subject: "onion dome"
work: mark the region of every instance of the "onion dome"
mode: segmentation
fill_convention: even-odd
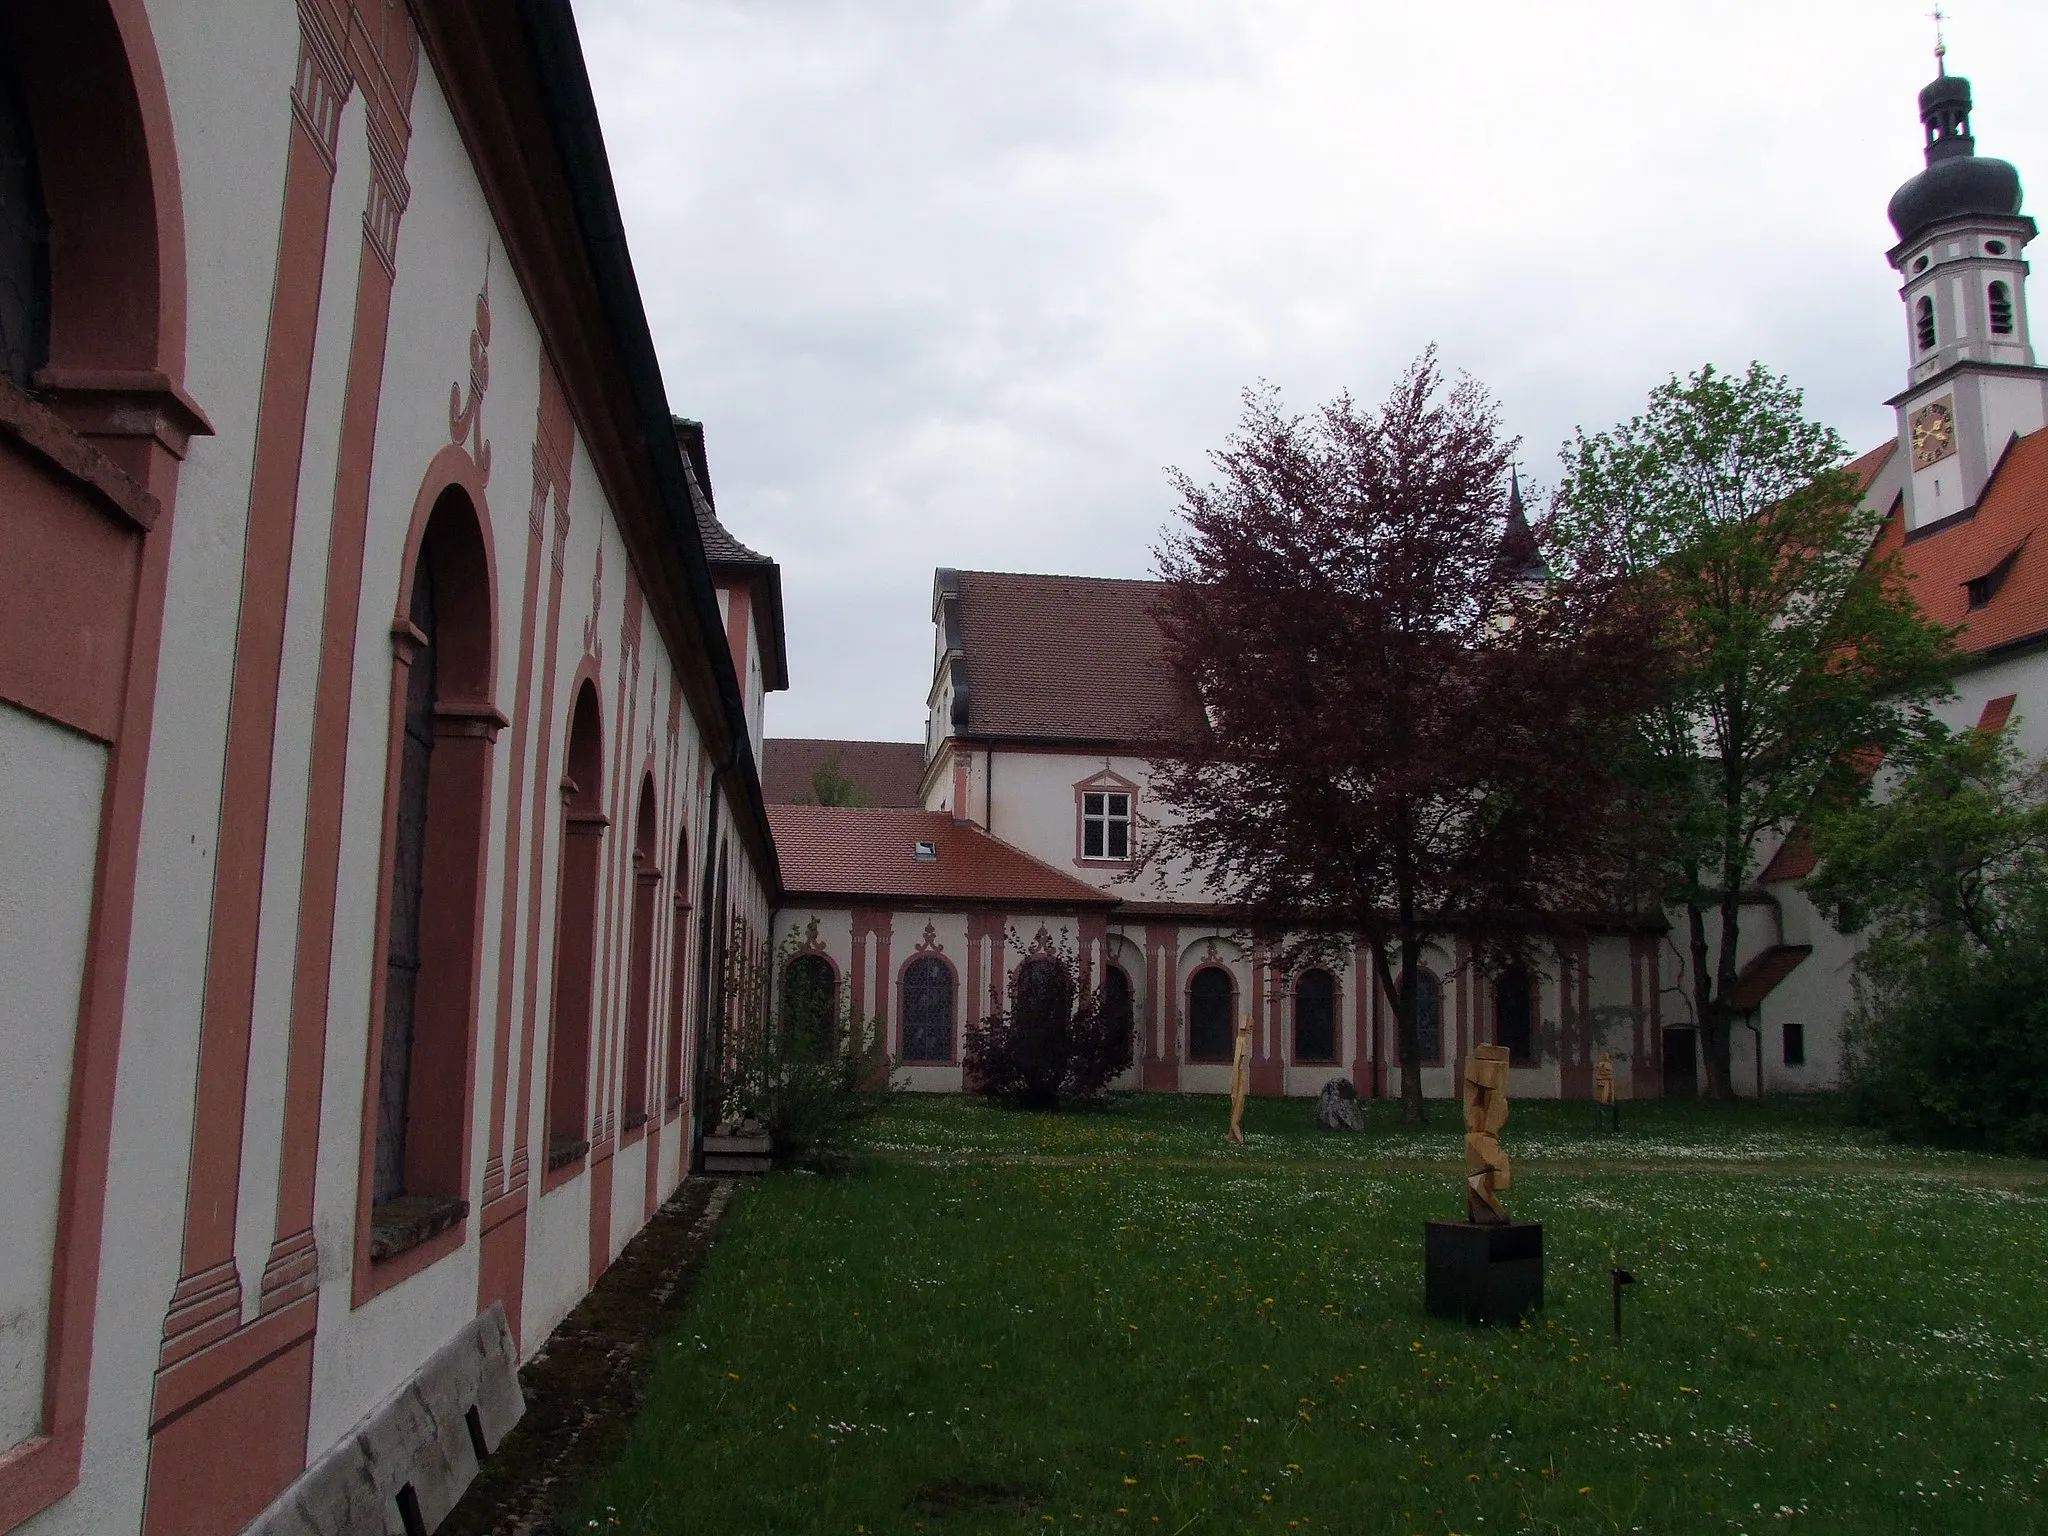
[[[1968,79],[1943,73],[1919,93],[1920,116],[1926,133],[1926,169],[1901,186],[1891,198],[1887,213],[1901,243],[1910,241],[1934,225],[1952,219],[1983,216],[2010,218],[2021,213],[2022,191],[2017,170],[2006,161],[1977,155],[1969,124],[1972,96]]]

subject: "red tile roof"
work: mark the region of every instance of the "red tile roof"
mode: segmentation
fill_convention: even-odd
[[[1813,952],[1811,945],[1777,945],[1756,956],[1743,970],[1729,1001],[1730,1008],[1737,1013],[1751,1012],[1760,1007],[1765,998]]]
[[[792,898],[811,897],[990,902],[1014,906],[1110,907],[1118,900],[971,826],[955,823],[947,811],[772,805],[768,808],[786,893]],[[920,840],[933,843],[937,858],[919,861],[914,850]]]
[[[1148,723],[1177,714],[1180,699],[1163,664],[1163,638],[1149,610],[1165,588],[1159,582],[960,570],[959,614],[969,693],[966,735],[1115,743],[1142,742]]]
[[[1867,491],[1871,483],[1897,449],[1897,439],[1891,439],[1870,450],[1843,467],[1854,480],[1859,492]]]
[[[2033,537],[2048,521],[2048,431],[2036,431],[2011,445],[1972,512],[1913,537],[1903,536],[1902,513],[1895,507],[1879,541],[1880,548],[1899,549],[1920,607],[1939,623],[1963,626],[1959,643],[1967,652],[1984,653],[2048,632],[2048,537]],[[1982,601],[1972,609],[1973,585]]]
[[[1994,735],[2001,733],[2008,721],[2017,699],[2016,693],[1987,700],[1982,709],[1975,729]]]
[[[838,771],[851,780],[873,807],[921,808],[919,790],[925,765],[924,744],[799,738],[767,738],[764,743],[761,777],[765,799],[771,804],[794,804],[814,799],[814,779],[819,769],[836,758]]]
[[[1817,864],[1817,854],[1813,847],[1810,831],[1803,823],[1795,826],[1780,845],[1759,876],[1759,883],[1767,884],[1778,881],[1803,879],[1813,871]]]

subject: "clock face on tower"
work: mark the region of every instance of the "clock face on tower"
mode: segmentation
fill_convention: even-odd
[[[1925,405],[1912,413],[1909,422],[1913,469],[1918,471],[1954,454],[1956,450],[1953,396],[1944,396]]]

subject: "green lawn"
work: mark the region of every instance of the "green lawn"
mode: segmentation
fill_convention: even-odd
[[[620,1460],[579,1497],[564,1528],[696,1533],[1133,1531],[1140,1532],[2012,1532],[2048,1529],[2048,1165],[1901,1150],[1846,1129],[1828,1101],[1626,1105],[1621,1136],[1598,1134],[1588,1106],[1520,1103],[1502,1139],[1517,1163],[1511,1210],[1546,1224],[1548,1309],[1531,1327],[1489,1331],[1429,1321],[1421,1311],[1421,1222],[1460,1210],[1456,1106],[1435,1104],[1428,1132],[1407,1132],[1378,1104],[1363,1137],[1316,1132],[1309,1104],[1253,1102],[1246,1148],[1224,1146],[1222,1102],[1159,1096],[1122,1101],[1102,1115],[1025,1117],[954,1099],[905,1098],[863,1128],[864,1153],[846,1179],[780,1172],[741,1193]],[[1609,1264],[1637,1274],[1622,1341],[1609,1328]]]

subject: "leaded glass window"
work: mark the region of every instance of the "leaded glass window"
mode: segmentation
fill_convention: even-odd
[[[820,1057],[829,1053],[834,1045],[836,1005],[836,979],[830,962],[818,954],[804,954],[792,959],[784,971],[782,1016],[785,1033],[792,1043]]]
[[[1233,990],[1229,974],[1219,966],[1206,966],[1195,973],[1189,986],[1189,1057],[1191,1061],[1231,1061],[1233,1043],[1232,1004]]]
[[[901,1047],[904,1061],[951,1061],[955,1018],[955,992],[953,972],[943,960],[928,956],[914,960],[903,972],[901,1006]]]
[[[1514,1063],[1525,1064],[1533,1061],[1533,995],[1528,973],[1519,967],[1513,967],[1502,974],[1494,984],[1495,1001],[1496,1043],[1507,1048]]]
[[[1082,857],[1122,860],[1130,858],[1131,796],[1124,792],[1083,792],[1082,837]]]
[[[435,595],[430,561],[421,558],[416,573],[408,618],[426,639],[409,664],[394,841],[382,1052],[380,1056],[378,1133],[375,1154],[373,1203],[381,1204],[405,1193],[405,1154],[418,978],[427,827],[428,785],[436,698]]]
[[[1444,1058],[1444,1045],[1442,1027],[1442,989],[1438,978],[1426,969],[1417,972],[1416,1003],[1416,1029],[1420,1062],[1427,1064],[1441,1064]]]
[[[47,358],[48,320],[47,228],[36,155],[23,101],[4,60],[0,60],[0,374],[25,389]]]
[[[1297,981],[1294,992],[1294,1059],[1298,1062],[1333,1062],[1337,1060],[1336,980],[1329,971],[1318,968],[1305,971]]]

